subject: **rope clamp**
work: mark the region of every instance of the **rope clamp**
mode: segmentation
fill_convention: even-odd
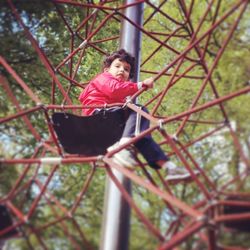
[[[83,41],[79,46],[80,50],[81,49],[85,48],[88,43],[88,40],[87,39]]]
[[[161,130],[165,130],[164,129],[163,125],[164,127],[163,120],[164,119],[159,119],[158,121],[159,125],[159,129]]]

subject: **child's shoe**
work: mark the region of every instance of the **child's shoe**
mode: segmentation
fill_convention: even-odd
[[[186,180],[190,178],[190,173],[184,169],[183,168],[175,167],[177,168],[167,170],[167,177],[164,179],[167,181],[184,180]]]
[[[118,152],[113,155],[114,162],[128,168],[132,168],[137,165],[137,163],[133,155],[132,149],[130,148],[127,149],[127,148]],[[117,143],[108,148],[107,151],[109,152],[119,147],[120,145],[121,144]]]
[[[178,167],[173,163],[169,161],[168,163],[167,161],[167,166],[165,168],[167,172],[167,177],[164,179],[168,182],[189,181],[193,180],[192,179],[192,177],[190,173],[184,168]],[[197,175],[199,174],[199,171],[195,170],[194,169],[194,174]]]

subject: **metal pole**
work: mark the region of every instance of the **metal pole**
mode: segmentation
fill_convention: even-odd
[[[120,48],[124,49],[136,58],[135,66],[136,65],[135,71],[135,75],[133,79],[133,81],[137,82],[139,78],[140,66],[140,62],[141,38],[141,34],[140,30],[139,30],[127,21],[123,19],[120,37]],[[125,13],[124,13],[126,17],[135,23],[140,26],[142,26],[143,10],[144,5],[145,4],[141,3],[128,8],[127,7]],[[130,4],[136,2],[136,0],[126,0],[126,4]]]
[[[100,250],[127,250],[129,247],[130,215],[130,208],[129,206],[122,196],[120,192],[112,181],[111,179],[107,178],[105,194],[104,208],[102,228],[102,234],[100,246]],[[140,47],[141,45],[141,35],[139,30],[127,21],[123,19],[122,26],[120,36],[120,48],[124,49],[136,58],[136,65],[134,78],[131,80],[137,82],[139,78]],[[143,3],[142,3],[126,8],[125,13],[126,17],[127,17],[138,25],[142,26],[143,7]],[[130,180],[117,171],[113,169],[113,173],[115,176],[129,193],[131,194],[131,184]],[[136,0],[125,0],[125,5],[137,2]]]
[[[0,250],[3,250],[5,244],[5,240],[0,240]]]

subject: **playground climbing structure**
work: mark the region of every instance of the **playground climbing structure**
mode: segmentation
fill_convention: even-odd
[[[34,86],[27,82],[15,70],[15,65],[0,55],[0,65],[5,74],[0,74],[0,82],[5,96],[13,105],[13,112],[1,118],[1,127],[6,128],[13,122],[18,122],[20,127],[29,130],[31,140],[35,141],[31,156],[27,158],[20,155],[1,158],[1,171],[16,166],[19,170],[19,174],[8,191],[0,197],[0,240],[23,239],[30,249],[34,249],[32,236],[43,249],[50,249],[51,245],[44,232],[57,228],[74,249],[94,249],[93,236],[80,218],[79,213],[84,214],[84,205],[90,198],[88,192],[98,180],[104,182],[105,175],[113,181],[132,210],[134,218],[139,221],[141,228],[154,243],[155,249],[237,249],[248,249],[234,244],[225,245],[222,234],[237,235],[249,232],[250,210],[249,176],[250,171],[249,148],[246,147],[237,130],[240,121],[236,121],[233,112],[229,112],[229,106],[235,102],[244,100],[242,107],[249,104],[250,82],[239,83],[236,88],[221,89],[218,73],[221,61],[240,24],[249,8],[247,0],[237,0],[227,1],[227,9],[222,1],[184,1],[180,0],[146,1],[141,0],[128,3],[117,1],[88,1],[54,0],[49,1],[53,10],[64,25],[69,38],[68,52],[60,62],[56,63],[41,45],[38,36],[26,26],[26,21],[16,7],[14,1],[8,0],[6,4],[52,80],[48,85],[51,95],[50,102],[46,102],[37,94]],[[113,161],[111,156],[116,152],[111,152],[101,155],[88,156],[66,153],[60,143],[53,128],[51,116],[56,111],[80,114],[82,107],[77,101],[77,93],[87,85],[79,79],[89,54],[94,51],[101,56],[106,55],[105,44],[119,44],[119,35],[99,37],[114,24],[119,26],[123,20],[140,30],[142,37],[142,46],[140,68],[141,77],[153,76],[155,80],[155,88],[146,94],[140,91],[130,99],[140,98],[140,102],[149,109],[150,114],[146,114],[131,102],[126,103],[127,107],[146,117],[152,124],[150,129],[138,135],[123,146],[126,147],[147,134],[152,134],[170,157],[190,172],[192,179],[189,183],[168,183],[164,181],[165,173],[149,168],[138,154],[138,166],[133,170],[124,168]],[[80,175],[83,168],[85,172],[81,179],[81,186],[76,194],[72,194],[69,203],[66,198],[62,199],[56,191],[56,186],[64,185],[61,170],[65,166]],[[143,25],[139,26],[124,15],[124,10],[134,7],[139,4],[144,4],[144,16]],[[136,195],[131,196],[113,174],[114,169],[126,176],[135,188]],[[85,16],[73,28],[65,10],[67,8],[84,10]],[[13,93],[9,78],[20,88],[31,101],[27,107]],[[151,195],[157,213],[161,211],[160,223],[156,223],[146,212],[152,201],[147,200],[147,192]],[[50,211],[50,221],[38,220],[42,208]],[[43,120],[44,126],[39,127],[32,120],[33,115]],[[236,171],[232,172],[229,167],[236,155],[238,160],[235,167]],[[48,173],[41,178],[40,174],[45,167]],[[194,174],[195,169],[200,171],[199,175]]]

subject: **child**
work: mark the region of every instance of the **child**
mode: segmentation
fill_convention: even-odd
[[[135,65],[134,64],[134,57],[133,57],[123,49],[121,49],[108,56],[104,61],[103,72],[95,77],[84,90],[80,95],[79,99],[83,105],[93,105],[104,106],[108,104],[125,102],[127,97],[132,95],[144,86],[148,88],[153,88],[153,78],[149,78],[141,82],[135,83],[128,80],[133,77]],[[153,139],[151,135],[147,135],[136,142],[134,145],[147,161],[150,166],[155,169],[159,169],[162,168],[166,170],[168,175],[166,179],[168,181],[177,179],[180,180],[187,180],[191,175],[184,169],[175,166],[164,153],[158,144]],[[108,152],[127,142],[133,137],[135,136],[136,120],[137,113],[128,109],[128,115],[122,137],[119,142],[109,148],[108,147]],[[132,153],[129,149],[123,149],[114,155],[114,160],[118,163],[126,167],[129,167],[137,165]],[[141,132],[149,128],[149,121],[142,116],[141,118],[140,131]],[[103,111],[101,109],[89,108],[87,109],[83,109],[83,113],[86,115],[96,114]],[[105,112],[112,112],[118,108],[113,108],[105,109]],[[142,107],[143,111],[148,112],[146,108]]]

